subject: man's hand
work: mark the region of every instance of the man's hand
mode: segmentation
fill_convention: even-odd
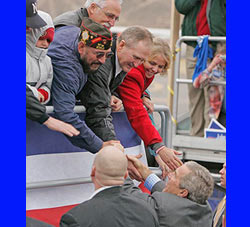
[[[112,95],[111,98],[111,102],[110,103],[112,110],[112,111],[116,112],[120,110],[122,107],[122,101],[118,98],[116,96]]]
[[[146,106],[148,114],[149,113],[153,113],[154,109],[154,105],[149,98],[145,97],[142,98],[143,104],[145,106]]]
[[[127,160],[128,158],[129,163],[131,163],[141,177],[140,181],[145,181],[148,176],[153,172],[139,160],[138,161],[138,156],[127,155]],[[136,180],[138,179],[130,177],[133,179],[137,179]]]
[[[156,160],[159,166],[162,171],[162,180],[164,180],[167,176],[167,175],[170,171],[169,167],[165,164],[167,163],[164,163],[159,154],[155,156],[155,160]]]
[[[80,132],[71,125],[62,121],[56,119],[52,117],[49,117],[48,120],[43,123],[45,125],[50,129],[53,130],[63,133],[71,137],[79,135]]]
[[[110,141],[103,142],[102,148],[106,146],[114,146],[119,149],[123,152],[124,152],[124,148],[121,144],[120,141],[116,140],[108,140]]]
[[[172,149],[168,148],[164,146],[165,147],[161,149],[158,154],[160,155],[160,157],[165,164],[167,164],[168,167],[172,170],[174,170],[183,164],[182,161],[175,155],[179,155],[182,154]]]

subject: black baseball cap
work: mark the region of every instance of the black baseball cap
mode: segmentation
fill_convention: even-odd
[[[36,2],[38,1],[36,0],[26,0],[26,26],[32,28],[39,28],[44,26],[48,24],[38,15]]]

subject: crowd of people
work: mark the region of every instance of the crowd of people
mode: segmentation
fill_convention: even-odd
[[[62,216],[60,226],[188,226],[212,226],[213,218],[212,211],[207,201],[213,192],[214,182],[212,177],[208,170],[194,161],[183,163],[178,157],[178,152],[165,146],[161,137],[151,121],[145,106],[151,111],[152,102],[143,95],[145,91],[152,82],[156,74],[164,73],[170,67],[171,51],[167,41],[163,39],[154,37],[148,29],[142,26],[131,26],[118,35],[112,33],[110,29],[120,17],[122,0],[87,0],[83,8],[60,15],[53,20],[49,14],[42,11],[37,10],[36,0],[26,0],[26,114],[29,119],[45,125],[50,129],[64,133],[71,143],[96,155],[92,168],[91,177],[95,187],[95,191],[91,199],[77,206]],[[162,170],[162,179],[168,178],[167,183],[161,180],[135,157],[125,155],[123,146],[117,139],[112,120],[111,112],[120,110],[123,106],[131,125],[144,142],[145,146],[150,148],[157,162]],[[218,65],[224,63],[220,51],[205,72],[200,75],[194,86],[200,88],[214,77],[214,72]],[[82,121],[74,110],[77,101],[81,102],[86,108],[86,118]],[[151,193],[150,195],[142,192],[136,187],[131,179],[141,180]],[[220,105],[211,101],[213,114],[217,114],[217,108],[221,109],[223,105],[224,89],[220,101]],[[46,103],[51,103],[54,108],[54,117],[49,116],[46,112]],[[43,225],[35,220],[27,218],[27,223],[34,226]],[[220,88],[211,85],[210,91]]]

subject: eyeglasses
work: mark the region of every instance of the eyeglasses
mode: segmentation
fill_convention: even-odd
[[[105,12],[107,11],[103,10],[104,9],[99,6],[100,5],[97,5],[106,16],[108,19],[112,20],[119,21],[119,17],[115,16],[113,13]]]
[[[95,54],[97,59],[100,59],[104,57],[105,56],[106,58],[110,58],[115,54],[112,52],[105,53],[103,52],[96,52]]]

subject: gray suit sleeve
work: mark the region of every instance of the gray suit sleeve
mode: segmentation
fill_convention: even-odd
[[[162,181],[160,181],[156,183],[153,187],[151,191],[151,193],[158,191],[158,192],[162,192],[166,184],[166,182]]]
[[[158,206],[156,201],[155,198],[150,195],[146,193],[143,193],[140,188],[136,187],[132,180],[128,177],[125,181],[123,186],[123,190],[132,195],[138,198],[143,200],[154,209],[158,208],[156,207]]]
[[[67,213],[63,215],[60,221],[60,227],[80,227],[79,223],[76,220],[70,213]]]

